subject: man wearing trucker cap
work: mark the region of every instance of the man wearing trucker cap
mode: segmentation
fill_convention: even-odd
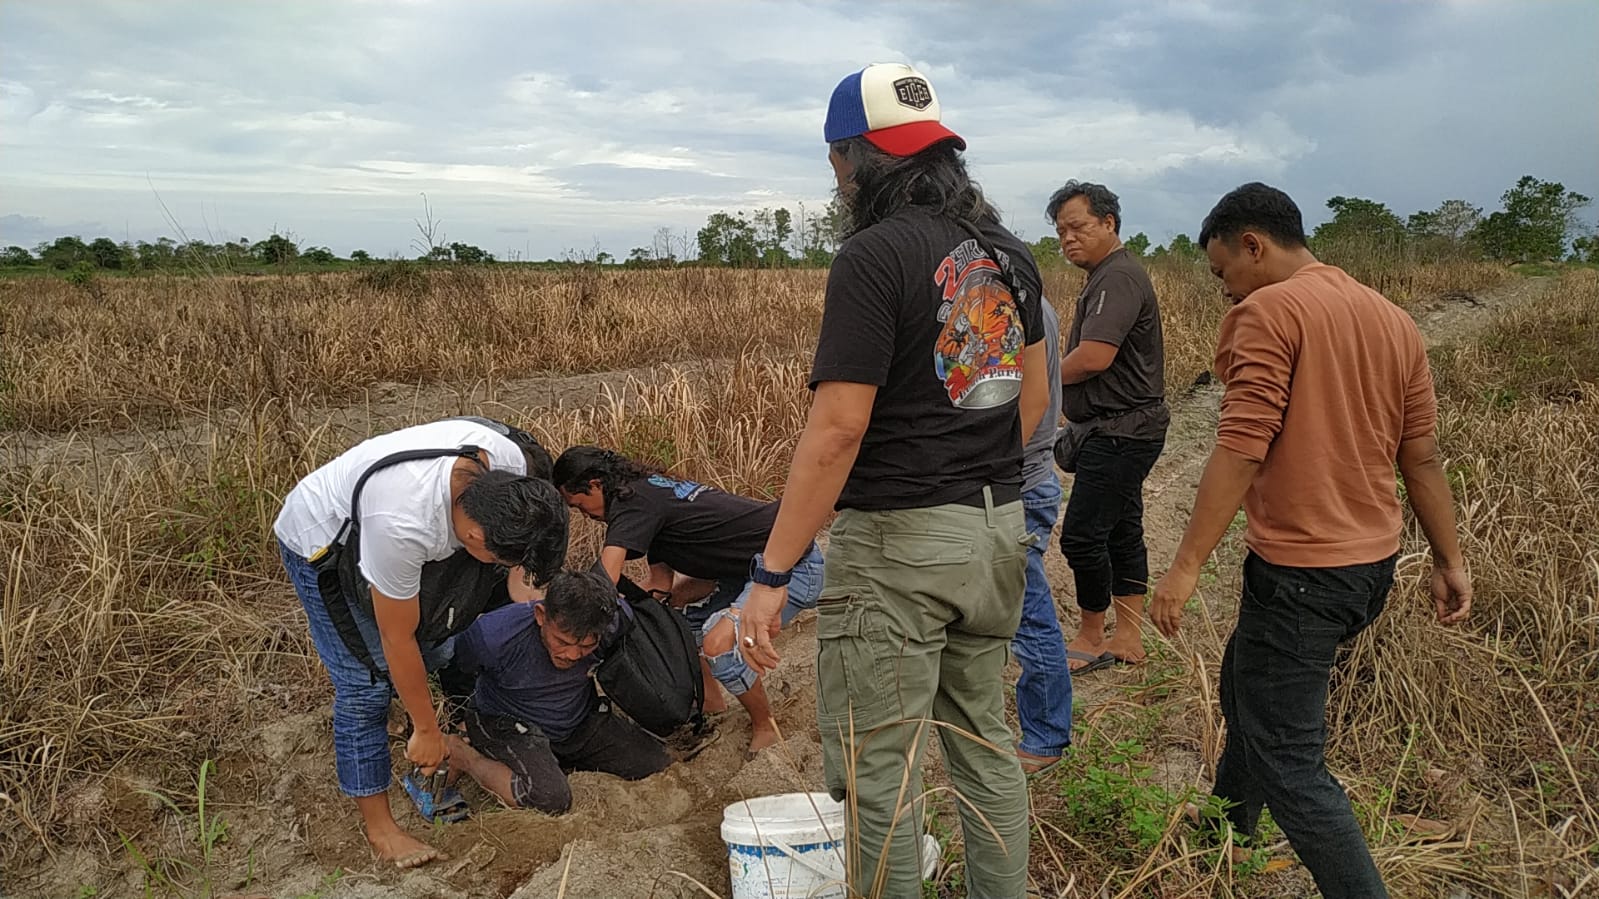
[[[1028,537],[1021,498],[1023,435],[1032,433],[1045,413],[1049,393],[1038,272],[1025,245],[999,224],[997,213],[966,173],[963,140],[941,123],[938,99],[927,79],[907,64],[878,64],[846,77],[832,94],[825,129],[848,235],[832,267],[810,382],[814,398],[766,551],[754,559],[752,593],[745,609],[744,652],[755,667],[768,670],[779,661],[772,648],[789,575],[832,509],[837,508],[818,608],[818,718],[827,786],[836,798],[849,801],[852,826],[846,861],[851,892],[869,896],[920,897],[921,753],[929,730],[939,734],[952,784],[959,793],[970,895],[1019,898],[1025,891],[1028,830],[1026,783],[1004,715],[1001,671],[1022,610]]]

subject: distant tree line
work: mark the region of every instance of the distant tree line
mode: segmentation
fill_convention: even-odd
[[[1433,210],[1416,212],[1403,219],[1384,204],[1367,198],[1334,196],[1325,203],[1334,215],[1308,235],[1313,249],[1319,252],[1350,253],[1364,252],[1419,260],[1457,258],[1477,258],[1509,263],[1560,261],[1599,263],[1599,238],[1586,230],[1578,214],[1591,202],[1589,197],[1567,189],[1562,183],[1543,181],[1528,174],[1501,196],[1502,209],[1485,216],[1482,208],[1458,199],[1446,200]],[[1153,245],[1141,231],[1123,239],[1128,251],[1146,258],[1198,261],[1205,253],[1187,234],[1177,234],[1166,246]],[[1065,265],[1054,236],[1047,236],[1033,243],[1034,254],[1042,264]]]
[[[1408,259],[1479,258],[1509,263],[1555,261],[1599,262],[1599,238],[1585,228],[1578,214],[1591,198],[1528,174],[1501,196],[1502,208],[1489,214],[1463,200],[1452,199],[1403,219],[1384,204],[1367,198],[1334,196],[1325,203],[1334,215],[1310,234],[1311,246],[1320,252],[1369,253]],[[694,235],[658,228],[649,247],[634,247],[622,260],[600,249],[534,265],[619,265],[629,268],[670,267],[689,264],[747,268],[827,267],[843,238],[844,214],[836,199],[817,213],[800,206],[797,217],[786,207],[714,212]],[[119,243],[103,236],[88,242],[77,236],[61,237],[29,249],[13,245],[0,250],[0,268],[36,268],[84,273],[100,270],[138,272],[213,266],[235,267],[316,268],[375,262],[367,251],[357,249],[343,260],[325,246],[302,247],[291,235],[275,233],[260,241],[235,240],[218,244],[192,239],[181,243],[168,239]],[[412,243],[419,262],[438,264],[490,264],[499,260],[479,247],[457,241],[446,243],[429,206],[425,218],[416,223],[422,238]],[[1123,239],[1129,251],[1144,258],[1198,261],[1204,252],[1187,234],[1177,234],[1165,245],[1156,245],[1141,231]],[[1066,266],[1053,235],[1032,243],[1033,254],[1044,267]]]

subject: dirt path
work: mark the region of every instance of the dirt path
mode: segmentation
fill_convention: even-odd
[[[814,727],[814,622],[806,615],[779,642],[786,662],[768,681],[779,723],[791,738],[780,748],[746,763],[747,721],[739,710],[722,719],[720,739],[697,758],[637,784],[585,773],[572,776],[576,805],[565,817],[497,810],[486,796],[469,787],[469,797],[480,813],[466,824],[436,830],[429,836],[453,855],[454,861],[403,875],[372,865],[347,804],[336,799],[328,712],[271,717],[252,744],[219,761],[219,782],[237,851],[251,855],[254,878],[236,884],[239,896],[317,896],[323,899],[372,899],[379,896],[437,897],[672,897],[722,895],[727,888],[726,851],[718,830],[722,807],[741,798],[821,786],[821,767]],[[361,405],[305,411],[355,435],[453,412],[506,410],[509,415],[595,402],[606,387],[622,391],[630,378],[651,381],[669,369],[660,367],[565,378],[538,378],[495,385],[412,387],[380,384]],[[1146,527],[1153,566],[1159,571],[1176,550],[1213,437],[1221,388],[1207,384],[1177,399],[1167,446],[1146,485]],[[161,432],[99,436],[0,434],[0,465],[43,458],[76,460],[209,440],[219,425],[199,423]],[[1416,315],[1429,342],[1448,341],[1479,327],[1498,309],[1534,299],[1550,288],[1551,279],[1524,279],[1475,297],[1444,298],[1422,305]],[[1075,694],[1089,711],[1140,682],[1139,669],[1111,669],[1078,679]],[[1049,553],[1048,568],[1068,635],[1076,630],[1070,575],[1058,552]],[[1200,768],[1198,755],[1184,750],[1171,758],[1166,776],[1191,782]],[[54,865],[70,867],[107,874],[106,863],[76,849]],[[401,822],[419,832],[426,829],[408,809]],[[138,892],[134,873],[125,872],[127,890]],[[716,362],[677,367],[713,370]],[[396,790],[396,810],[409,805]]]

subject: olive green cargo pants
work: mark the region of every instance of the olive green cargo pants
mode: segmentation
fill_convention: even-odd
[[[1002,671],[1022,611],[1028,534],[1020,501],[995,507],[990,500],[983,509],[954,504],[924,509],[874,512],[845,510],[832,528],[818,610],[817,710],[827,786],[835,799],[848,802],[849,840],[846,860],[852,896],[921,897],[922,754],[929,731],[938,733],[958,806],[965,843],[969,896],[1002,899],[1024,896],[1029,832],[1027,788],[1005,717]]]

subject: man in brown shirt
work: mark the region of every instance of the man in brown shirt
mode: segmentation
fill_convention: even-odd
[[[1347,797],[1325,766],[1325,710],[1330,671],[1337,647],[1376,620],[1392,586],[1403,521],[1394,472],[1397,463],[1409,501],[1433,551],[1431,592],[1439,622],[1455,624],[1469,616],[1472,591],[1456,536],[1453,505],[1435,441],[1436,403],[1424,347],[1414,321],[1379,294],[1313,257],[1306,243],[1300,211],[1286,193],[1254,182],[1225,195],[1205,219],[1199,239],[1233,306],[1222,325],[1214,369],[1226,386],[1216,444],[1201,481],[1194,511],[1173,564],[1156,589],[1151,618],[1164,635],[1175,636],[1202,565],[1224,534],[1242,502],[1248,521],[1240,617],[1224,653],[1220,699],[1229,734],[1213,787],[1240,842],[1253,835],[1263,805],[1268,807],[1327,899],[1387,896]]]

